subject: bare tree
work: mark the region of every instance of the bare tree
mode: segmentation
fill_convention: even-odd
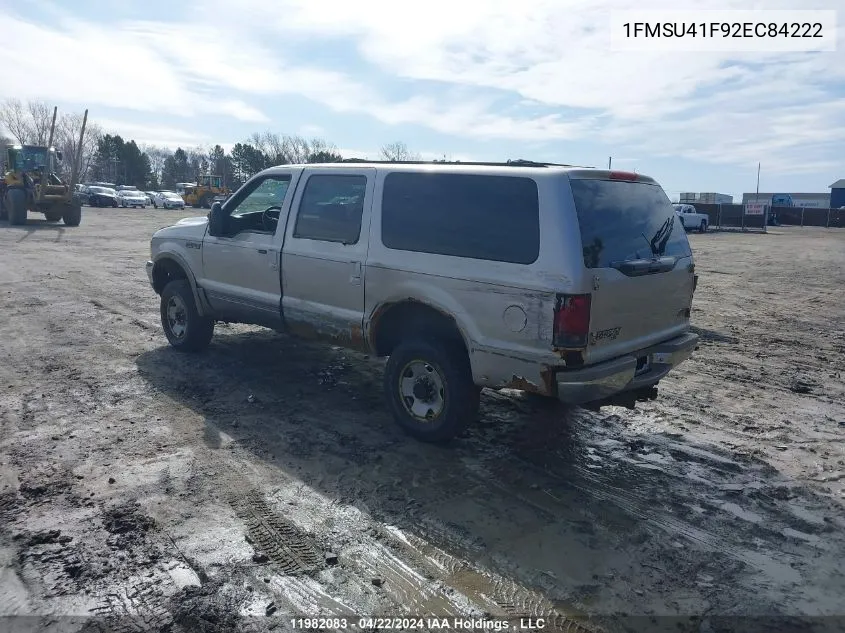
[[[145,146],[140,149],[149,157],[152,176],[156,182],[161,183],[165,160],[173,154],[169,149],[155,146]]]
[[[30,143],[32,135],[32,128],[28,112],[20,100],[16,99],[6,99],[0,107],[0,122],[7,128],[10,133],[19,144],[23,144]]]
[[[421,158],[419,154],[411,152],[404,142],[398,141],[384,145],[381,149],[380,154],[383,160],[393,162],[421,160]]]
[[[324,141],[320,139],[314,139],[310,141],[300,136],[294,135],[279,135],[269,131],[262,133],[255,133],[249,138],[248,143],[260,151],[266,157],[268,165],[294,164],[305,164],[313,154],[323,151],[330,152],[334,150],[334,146],[330,146]]]
[[[301,164],[306,163],[308,158],[312,151],[310,142],[298,135],[284,136],[284,149],[286,162],[292,164]]]
[[[46,146],[50,140],[49,136],[52,122],[53,109],[43,102],[37,101],[29,101],[27,104],[27,109],[31,126],[33,140],[30,143],[41,146]]]
[[[84,115],[80,113],[68,113],[61,116],[57,122],[54,142],[54,146],[62,151],[63,157],[61,168],[63,180],[69,181],[73,167],[75,162]],[[82,141],[81,154],[79,162],[79,171],[77,178],[79,182],[83,182],[90,168],[97,150],[98,143],[102,135],[102,130],[99,125],[88,120]]]

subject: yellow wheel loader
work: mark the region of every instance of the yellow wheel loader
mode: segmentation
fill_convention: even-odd
[[[71,176],[71,183],[64,183],[58,174],[63,154],[52,146],[56,115],[55,108],[48,146],[16,145],[7,148],[3,178],[0,182],[0,220],[8,220],[10,225],[26,225],[28,212],[43,213],[47,221],[54,222],[61,220],[68,226],[78,226],[81,221],[81,204],[74,194],[76,177],[87,118],[86,110]]]
[[[200,177],[199,183],[177,183],[179,192],[185,202],[186,206],[190,205],[196,208],[210,208],[213,203],[218,200],[224,200],[229,196],[230,192],[227,188],[222,185],[222,176],[204,175]]]

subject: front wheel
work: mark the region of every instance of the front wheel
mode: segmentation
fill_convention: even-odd
[[[25,225],[27,220],[27,195],[22,189],[9,189],[6,194],[4,205],[7,208],[8,218],[10,225]]]
[[[184,279],[178,279],[168,283],[162,291],[160,309],[162,325],[169,343],[178,351],[195,352],[200,351],[208,346],[213,335],[214,327],[214,320],[200,315],[197,309],[190,283]]]
[[[82,206],[74,203],[69,203],[65,205],[61,218],[66,226],[78,226],[81,222]]]
[[[438,341],[411,339],[400,343],[392,352],[385,368],[384,387],[388,402],[395,420],[407,433],[420,440],[428,442],[445,442],[460,434],[477,417],[479,404],[479,391],[473,383],[469,360],[466,354],[457,344]]]

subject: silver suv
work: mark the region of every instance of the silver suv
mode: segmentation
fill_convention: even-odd
[[[147,272],[153,288],[160,295],[162,325],[172,347],[195,352],[210,344],[215,321],[251,323],[388,357],[383,384],[394,418],[406,431],[425,441],[442,441],[457,435],[477,416],[480,388],[515,388],[581,405],[626,404],[656,396],[655,384],[694,351],[698,337],[690,331],[690,311],[697,278],[686,233],[663,189],[651,178],[638,174],[523,162],[510,164],[346,163],[271,167],[255,176],[223,204],[215,203],[208,217],[188,218],[153,234]]]

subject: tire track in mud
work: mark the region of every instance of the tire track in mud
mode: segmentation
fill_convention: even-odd
[[[265,555],[283,575],[311,574],[323,568],[325,561],[316,543],[311,536],[270,508],[264,500],[263,495],[254,489],[240,495],[229,494],[229,502],[238,517],[244,522],[250,542],[256,550],[258,556]]]
[[[248,481],[248,477],[235,462],[218,475],[228,486],[227,499],[246,528],[246,532],[257,554],[267,553],[271,569],[280,571],[281,575],[265,579],[277,598],[290,605],[295,613],[348,616],[362,613],[362,596],[375,592],[365,603],[379,612],[365,615],[425,614],[464,617],[485,614],[503,618],[544,617],[557,625],[553,629],[582,633],[595,633],[602,630],[597,626],[579,625],[578,620],[537,593],[513,581],[475,567],[466,561],[451,555],[420,537],[406,535],[403,531],[363,514],[351,525],[347,519],[339,521],[354,539],[339,552],[339,562],[327,576],[315,572],[328,569],[316,538],[279,514],[265,499],[264,495]],[[303,512],[309,503],[320,503],[306,490],[301,493],[298,511]],[[313,525],[337,525],[338,521],[328,521],[330,513]],[[345,540],[339,533],[329,538]]]
[[[138,318],[135,314],[133,314],[127,309],[121,310],[106,304],[98,300],[89,298],[87,301],[94,307],[115,317],[119,320],[125,320],[135,326],[149,332],[158,330],[159,328]]]
[[[453,595],[449,596],[451,603],[464,608],[447,611],[435,603],[422,603],[420,607],[438,606],[429,612],[451,615],[465,615],[468,607],[492,617],[514,620],[520,618],[545,618],[547,629],[572,633],[600,633],[604,630],[599,624],[566,612],[538,593],[521,585],[515,581],[481,569],[451,555],[440,548],[417,536],[403,532],[397,528],[388,525],[385,531],[391,547],[411,559],[430,576],[436,579],[441,591],[443,586],[453,588],[461,595],[458,599]],[[404,573],[405,586],[414,587],[424,577],[402,562],[391,567],[398,572],[409,569],[412,573]],[[401,561],[388,552],[381,557]],[[400,590],[397,595],[401,600],[404,596],[404,592]]]
[[[150,631],[167,631],[173,623],[170,595],[177,591],[168,574],[148,574],[142,578],[136,577],[107,593],[101,605],[92,610],[93,619],[84,633],[146,633]],[[168,588],[170,592],[165,592],[164,587]]]
[[[804,533],[813,534],[825,530],[793,516],[784,524],[784,517],[752,499],[745,501],[754,508],[749,511],[728,498],[728,487],[735,494],[761,481],[772,487],[771,476],[775,473],[759,472],[760,468],[717,455],[708,450],[675,442],[668,437],[655,437],[646,442],[634,441],[643,449],[663,449],[675,462],[700,464],[718,478],[716,482],[698,478],[697,483],[707,488],[704,493],[665,497],[672,492],[663,489],[674,481],[691,481],[687,473],[671,470],[678,467],[677,463],[666,468],[641,460],[604,455],[602,461],[615,460],[609,468],[588,468],[589,460],[557,460],[562,466],[555,466],[555,460],[539,460],[527,446],[513,441],[505,451],[489,447],[478,452],[479,462],[473,466],[476,476],[487,481],[488,486],[508,500],[503,506],[516,501],[537,511],[540,517],[558,517],[572,513],[572,506],[589,508],[599,502],[611,503],[623,512],[617,519],[633,518],[647,528],[656,528],[670,537],[681,537],[705,550],[729,558],[765,574],[800,581],[802,574],[793,565],[801,560],[801,553],[786,545],[785,531],[801,526]],[[664,502],[704,504],[717,513],[702,517],[699,526],[676,516],[663,506]],[[782,547],[777,553],[760,551],[753,543],[760,535],[761,528]],[[538,494],[527,496],[523,485],[514,484],[517,474],[528,473]],[[660,471],[653,482],[637,485],[636,468]],[[627,451],[631,449],[624,435],[620,435],[619,448]],[[577,450],[595,450],[597,444],[594,440]],[[583,495],[590,500],[585,506],[576,496]],[[549,490],[561,491],[564,498],[559,498]],[[715,531],[717,525],[727,526],[725,531]],[[617,520],[603,512],[605,519]]]

